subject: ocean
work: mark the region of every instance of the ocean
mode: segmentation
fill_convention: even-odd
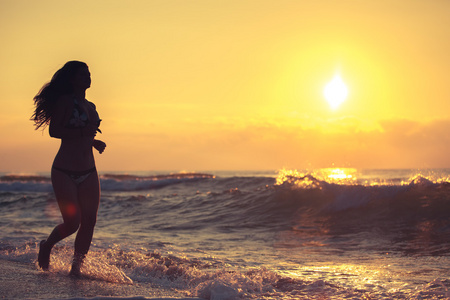
[[[57,244],[52,252],[50,270],[44,273],[37,266],[38,245],[62,219],[55,201],[48,173],[30,174],[0,173],[0,296],[5,299],[239,299],[450,299],[450,169],[428,170],[359,170],[347,168],[308,170],[179,172],[100,172],[102,192],[100,208],[92,245],[79,280],[68,276],[73,249],[74,235]]]

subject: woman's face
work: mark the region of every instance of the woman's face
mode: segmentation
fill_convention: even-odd
[[[89,68],[85,67],[87,68],[80,68],[76,73],[73,79],[72,78],[72,83],[75,90],[85,90],[90,87],[91,83],[91,76],[89,70]]]

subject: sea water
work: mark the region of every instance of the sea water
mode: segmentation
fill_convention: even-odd
[[[100,297],[129,298],[136,297],[161,299],[165,297],[215,299],[450,299],[450,170],[363,170],[331,168],[316,170],[284,170],[260,172],[224,172],[216,171],[200,173],[144,172],[127,174],[122,172],[101,173],[102,196],[92,246],[82,270],[83,278],[75,280],[68,276],[75,237],[70,237],[56,245],[52,253],[49,273],[39,270],[36,263],[38,245],[61,220],[48,174],[0,174],[0,268],[3,272],[0,293],[6,298],[85,298]],[[18,279],[23,280],[22,285],[10,285]]]

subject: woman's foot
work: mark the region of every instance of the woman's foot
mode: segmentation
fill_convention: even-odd
[[[77,252],[74,256],[72,266],[72,268],[70,272],[70,275],[76,277],[80,277],[81,275],[81,267],[85,257],[85,255],[77,254]]]
[[[46,240],[42,240],[39,247],[38,262],[39,266],[45,271],[48,271],[49,267],[49,263],[50,259],[51,248],[49,249],[46,245]]]
[[[70,276],[78,278],[82,276],[81,275],[80,266],[76,266],[72,265],[72,268],[69,274]]]

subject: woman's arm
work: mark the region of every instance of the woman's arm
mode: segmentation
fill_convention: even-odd
[[[71,98],[67,96],[61,96],[57,101],[56,107],[52,114],[49,129],[49,133],[51,137],[58,138],[79,138],[84,136],[89,137],[94,137],[96,134],[96,128],[88,123],[85,127],[75,128],[67,128],[66,125],[68,121],[71,116],[73,108],[73,102]]]

